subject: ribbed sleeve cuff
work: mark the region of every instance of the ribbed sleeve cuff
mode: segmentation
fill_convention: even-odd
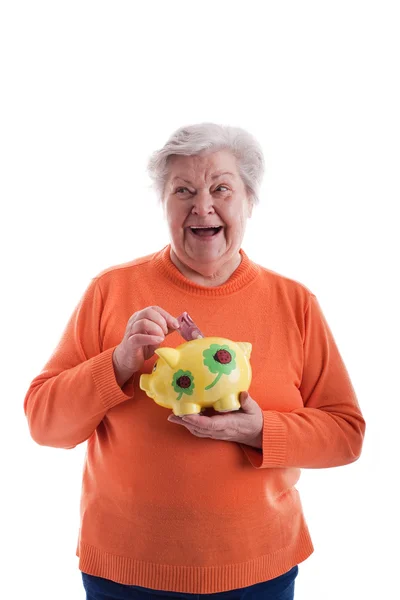
[[[128,399],[133,397],[133,377],[127,381],[121,390],[116,380],[112,359],[114,347],[103,352],[92,359],[92,375],[101,399],[104,405],[107,410],[115,406]]]
[[[252,465],[256,468],[266,468],[287,467],[286,461],[287,449],[287,440],[286,431],[282,420],[276,411],[263,411],[263,420],[264,418],[263,431],[262,447],[261,451],[253,447],[242,444],[243,451]]]

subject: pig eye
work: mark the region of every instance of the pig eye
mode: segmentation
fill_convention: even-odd
[[[157,364],[158,361],[154,363],[152,371],[153,372],[156,370]]]

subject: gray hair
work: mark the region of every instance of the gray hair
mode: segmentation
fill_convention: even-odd
[[[259,204],[259,191],[265,168],[263,153],[260,145],[252,135],[242,128],[209,123],[204,123],[181,127],[172,134],[163,147],[152,154],[148,163],[148,171],[161,201],[165,191],[165,185],[168,174],[168,159],[174,155],[182,155],[189,156],[207,152],[214,152],[225,149],[231,151],[238,161],[239,173],[243,181],[253,204]]]

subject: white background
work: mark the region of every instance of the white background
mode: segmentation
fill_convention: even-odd
[[[26,391],[51,354],[72,311],[91,278],[106,267],[159,250],[169,241],[167,228],[146,174],[147,157],[179,126],[206,121],[242,126],[256,136],[264,148],[267,170],[260,203],[249,222],[243,247],[252,260],[305,284],[317,295],[348,369],[368,425],[362,457],[354,464],[339,468],[303,471],[298,485],[316,552],[301,565],[296,585],[296,600],[346,600],[395,597],[398,592],[398,498],[393,490],[398,478],[399,361],[398,222],[393,215],[399,204],[400,124],[398,3],[385,1],[207,2],[48,1],[22,2],[2,1],[0,16],[1,86],[1,349],[2,354],[1,503],[2,588],[9,584],[12,590],[6,598],[85,599],[75,554],[79,522],[79,500],[85,444],[71,451],[37,446],[30,438],[22,406]]]

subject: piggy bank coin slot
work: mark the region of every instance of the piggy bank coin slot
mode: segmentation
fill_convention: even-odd
[[[199,339],[204,337],[200,330],[194,322],[190,316],[186,311],[177,317],[180,326],[179,331],[181,335],[186,341],[190,341],[194,339]]]

